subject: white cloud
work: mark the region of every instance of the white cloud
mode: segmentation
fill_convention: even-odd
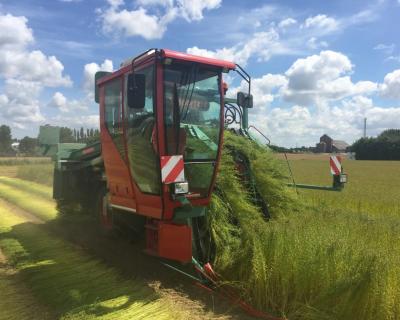
[[[315,37],[311,37],[307,42],[307,46],[311,49],[315,49],[328,47],[328,43],[325,41],[317,41],[319,40]]]
[[[299,59],[295,61],[285,74],[288,79],[288,85],[281,91],[285,99],[296,104],[305,105],[315,104],[321,101],[342,99],[346,97],[358,94],[366,94],[371,93],[377,90],[377,84],[369,81],[361,81],[354,84],[348,75],[352,70],[353,67],[348,57],[341,53],[332,51],[321,51],[319,55],[313,55],[306,58]]]
[[[8,79],[5,83],[4,94],[0,95],[0,116],[9,122],[14,126],[21,128],[34,123],[38,123],[44,120],[44,118],[40,111],[38,97],[42,89],[41,85],[37,83],[22,80]]]
[[[68,127],[74,128],[78,128],[82,127],[87,128],[99,128],[100,123],[99,116],[98,114],[91,114],[83,116],[71,116],[63,114],[64,115],[59,115],[49,118],[48,121],[53,125],[64,126],[68,125]]]
[[[83,69],[83,79],[82,88],[86,95],[81,99],[68,99],[63,93],[59,92],[55,92],[51,100],[47,105],[48,107],[57,109],[58,110],[65,115],[67,113],[89,111],[90,107],[94,104],[94,79],[96,72],[100,71],[104,71],[113,72],[113,64],[111,60],[105,59],[102,64],[98,64],[94,62],[86,64]],[[76,118],[72,117],[68,118],[74,119],[72,123],[77,123]]]
[[[24,17],[18,17],[10,14],[0,15],[0,77],[3,78],[5,84],[0,101],[0,116],[3,122],[11,124],[16,127],[21,128],[33,123],[39,123],[45,120],[40,110],[39,97],[44,87],[71,86],[72,82],[68,76],[63,75],[64,67],[62,63],[54,56],[46,56],[41,50],[30,50],[29,46],[34,43],[33,31],[27,26],[28,20]]]
[[[13,49],[18,48],[23,48],[34,41],[33,34],[32,30],[27,27],[27,19],[24,17],[18,17],[8,14],[4,15],[0,15],[0,31],[1,29],[0,38],[0,50],[4,50],[5,48],[9,48]]]
[[[318,15],[311,17],[307,18],[302,26],[304,28],[322,30],[326,33],[329,32],[336,31],[339,27],[339,23],[335,19],[324,14],[318,14]]]
[[[182,16],[188,21],[198,21],[203,19],[203,10],[211,10],[220,7],[222,0],[177,0],[177,5],[180,11]]]
[[[400,100],[400,69],[397,69],[392,72],[387,74],[384,78],[384,82],[381,86],[381,92],[382,96],[391,99],[396,99]]]
[[[386,60],[391,61],[389,60],[395,61],[399,63],[400,63],[400,55],[394,56],[393,55],[388,57],[384,60]]]
[[[172,7],[174,3],[174,0],[137,0],[136,2],[137,4],[145,7],[152,6],[159,6],[163,7],[170,6]]]
[[[270,28],[268,31],[255,33],[244,43],[228,48],[224,48],[213,51],[199,48],[196,46],[187,49],[187,53],[197,55],[222,59],[228,60],[245,66],[251,57],[255,57],[259,61],[268,61],[273,55],[280,54],[290,54],[290,49],[286,47],[279,41],[280,39],[279,33],[274,28]]]
[[[60,92],[56,92],[53,96],[52,100],[50,104],[52,105],[50,106],[54,106],[58,108],[62,111],[67,111],[65,108],[67,101],[66,97],[61,93]]]
[[[385,57],[384,61],[391,61],[400,62],[400,55],[398,55],[395,49],[396,49],[396,45],[394,43],[388,44],[383,44],[381,43],[377,45],[372,49],[379,51],[383,53],[386,58]]]
[[[98,64],[93,62],[85,65],[84,67],[83,74],[83,88],[88,95],[93,98],[94,94],[94,83],[95,85],[94,79],[96,72],[101,71],[113,72],[113,62],[109,59],[105,59],[102,64]]]
[[[38,82],[45,86],[68,86],[72,84],[70,77],[62,75],[64,67],[60,61],[54,56],[46,56],[40,50],[29,51],[28,45],[34,41],[32,30],[27,25],[27,19],[24,17],[16,17],[9,14],[5,15],[0,15],[0,30],[2,30],[0,37],[0,74],[6,78],[15,78],[28,81],[33,81]]]
[[[253,96],[254,106],[254,112],[260,113],[265,111],[268,106],[278,97],[278,90],[287,84],[287,80],[284,75],[274,74],[267,74],[259,78],[253,78],[251,82],[251,92]],[[248,88],[247,82],[243,80],[238,88],[233,88],[229,89],[227,95],[230,97],[234,97],[238,91],[247,92]]]
[[[73,112],[88,110],[89,101],[86,101],[89,99],[75,100],[71,100],[69,101],[62,93],[58,92],[57,92],[53,95],[52,99],[48,105],[49,107],[53,107],[61,111],[62,113]]]
[[[285,19],[279,22],[278,27],[281,28],[287,28],[296,24],[297,24],[297,20],[292,18],[289,18]]]
[[[102,14],[103,24],[103,29],[104,33],[109,34],[117,33],[127,37],[140,36],[147,40],[156,39],[161,39],[165,33],[167,25],[172,17],[173,16],[167,15],[160,17],[148,14],[147,10],[143,8],[131,11],[125,10],[117,11],[117,7],[112,7]]]
[[[128,10],[121,7],[125,4],[123,0],[108,0],[109,6],[106,10],[98,10],[102,23],[103,32],[107,34],[115,34],[129,37],[140,36],[148,40],[157,39],[161,39],[166,31],[169,24],[178,17],[184,18],[187,22],[203,20],[203,10],[212,10],[217,8],[221,5],[221,0],[137,0],[135,10]],[[155,11],[153,7],[157,7]]]
[[[271,139],[274,144],[289,146],[300,145],[314,145],[323,133],[327,133],[335,139],[341,139],[351,143],[362,135],[363,118],[368,117],[368,135],[376,135],[385,129],[398,127],[398,120],[400,116],[400,106],[382,107],[374,103],[372,96],[367,96],[373,93],[381,93],[383,97],[389,97],[395,99],[400,99],[400,69],[387,74],[382,85],[369,81],[352,82],[350,76],[353,72],[354,67],[348,57],[341,53],[332,51],[323,51],[319,54],[296,60],[284,74],[269,74],[259,78],[252,79],[252,89],[255,107],[250,112],[250,122],[260,129]],[[240,91],[246,88],[243,83]],[[288,102],[294,104],[288,106]]]
[[[321,14],[316,16],[307,18],[299,28],[291,30],[291,32],[286,32],[289,27],[297,24],[297,19],[289,18],[280,21],[277,28],[273,22],[267,31],[253,33],[250,37],[247,35],[244,41],[231,47],[226,47],[214,50],[208,50],[195,46],[187,49],[188,53],[204,56],[224,59],[236,62],[242,65],[246,65],[249,59],[254,57],[259,61],[268,61],[272,56],[281,55],[294,55],[303,54],[306,48],[313,50],[327,47],[329,43],[319,38],[339,29],[340,23],[333,18]]]
[[[331,106],[326,105],[325,108],[310,109],[308,107],[296,105],[287,108],[279,107],[268,110],[262,114],[254,113],[250,114],[250,122],[254,124],[266,134],[271,140],[273,144],[281,145],[286,147],[297,145],[313,146],[317,142],[322,134],[326,133],[336,139],[344,140],[350,144],[362,136],[363,124],[363,120],[366,116],[368,120],[368,129],[367,133],[371,136],[376,135],[386,129],[398,127],[398,120],[400,116],[400,107],[395,107],[387,108],[376,106],[370,98],[363,96],[355,96],[348,99],[342,100]]]
[[[380,44],[377,45],[372,49],[382,51],[387,54],[392,54],[395,48],[395,44],[391,43],[393,44],[388,45],[380,43]]]
[[[32,81],[40,83],[44,86],[52,87],[63,86],[71,86],[72,82],[68,76],[63,76],[64,65],[54,56],[45,56],[42,52],[37,50],[29,52],[27,51],[0,50],[0,73],[7,78],[16,78],[28,81]]]

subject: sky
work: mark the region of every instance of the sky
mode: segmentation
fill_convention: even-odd
[[[37,136],[39,125],[49,124],[73,127],[99,127],[98,107],[93,98],[94,75],[98,70],[110,71],[117,70],[121,62],[150,48],[167,48],[188,53],[230,60],[241,65],[252,77],[252,88],[254,107],[250,112],[250,122],[267,135],[273,144],[290,147],[315,145],[322,133],[351,143],[363,136],[363,120],[367,117],[367,136],[375,136],[387,128],[400,128],[400,0],[273,1],[237,0],[27,0],[0,0],[0,124],[10,125],[14,137]],[[239,79],[229,74],[224,80],[229,84],[231,94],[246,87]]]

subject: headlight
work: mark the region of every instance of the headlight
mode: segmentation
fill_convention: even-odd
[[[176,194],[185,194],[189,192],[189,187],[188,182],[180,182],[173,184],[173,193]]]

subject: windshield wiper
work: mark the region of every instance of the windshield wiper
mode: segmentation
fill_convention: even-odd
[[[185,120],[188,114],[190,105],[195,87],[198,71],[198,67],[195,63],[191,67],[190,71],[183,73],[181,79],[180,88],[182,88],[186,87],[186,93],[185,91],[182,95],[182,99],[184,96],[184,99],[182,105],[182,119],[180,120]],[[182,79],[186,79],[186,83],[182,83],[185,81]]]

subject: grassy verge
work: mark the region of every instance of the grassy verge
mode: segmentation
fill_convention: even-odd
[[[140,280],[128,280],[119,275],[116,271],[89,256],[82,251],[47,232],[44,225],[38,225],[30,223],[24,217],[12,214],[0,206],[0,247],[7,257],[9,262],[21,275],[35,297],[53,311],[58,319],[186,319],[191,317],[192,310],[188,307],[181,306],[177,307],[172,299],[161,297],[151,288]],[[10,313],[9,319],[24,319],[19,312],[14,314]],[[14,190],[14,197],[8,197],[12,200],[19,199],[18,190]],[[42,319],[42,314],[32,314],[31,318]],[[18,302],[14,300],[13,307]]]

